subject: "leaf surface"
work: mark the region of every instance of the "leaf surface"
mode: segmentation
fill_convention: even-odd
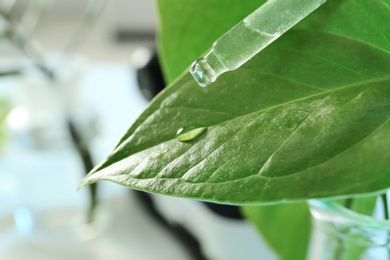
[[[222,75],[214,84],[207,88],[199,88],[188,73],[184,74],[154,100],[123,137],[111,155],[83,181],[83,185],[100,180],[110,180],[137,189],[165,194],[233,204],[257,204],[301,200],[376,192],[390,187],[390,19],[389,0],[340,0],[330,1],[236,71]],[[176,130],[190,126],[207,128],[206,132],[191,141],[181,142],[176,139]],[[213,27],[205,21],[202,28],[209,31]],[[207,1],[196,1],[205,7]],[[219,6],[208,6],[216,11]],[[198,30],[198,36],[207,35]]]

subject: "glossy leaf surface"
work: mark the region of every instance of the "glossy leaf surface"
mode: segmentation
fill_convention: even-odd
[[[221,76],[214,84],[207,88],[200,88],[188,74],[184,74],[153,101],[149,107],[130,128],[111,155],[84,180],[83,185],[100,180],[110,180],[137,189],[166,194],[227,203],[242,204],[265,203],[376,192],[388,188],[390,184],[390,10],[389,0],[340,0],[330,1],[238,70]],[[194,141],[180,142],[176,139],[176,130],[188,126],[204,127],[208,130]],[[212,25],[205,23],[202,30],[212,30]],[[200,30],[195,32],[200,37],[204,36]]]

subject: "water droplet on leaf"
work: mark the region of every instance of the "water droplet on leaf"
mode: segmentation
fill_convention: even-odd
[[[183,142],[190,141],[198,137],[204,133],[207,129],[207,127],[196,127],[198,128],[191,127],[187,127],[185,128],[181,128],[176,132],[177,137],[176,137],[178,141]]]

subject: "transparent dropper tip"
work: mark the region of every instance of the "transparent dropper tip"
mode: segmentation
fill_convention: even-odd
[[[216,74],[209,65],[204,59],[205,58],[202,58],[198,59],[191,65],[190,72],[194,78],[197,83],[202,87],[206,87],[215,81],[217,77]]]
[[[196,81],[200,87],[204,87],[208,86],[215,81],[218,77],[220,75],[228,70],[215,54],[213,50],[210,50],[204,57],[196,60],[191,66],[189,71]]]

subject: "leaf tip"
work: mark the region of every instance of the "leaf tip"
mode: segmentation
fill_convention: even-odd
[[[80,182],[76,190],[77,191],[78,191],[85,186],[92,184],[97,181],[95,180],[91,180],[90,175],[89,173],[88,175],[83,178]]]

